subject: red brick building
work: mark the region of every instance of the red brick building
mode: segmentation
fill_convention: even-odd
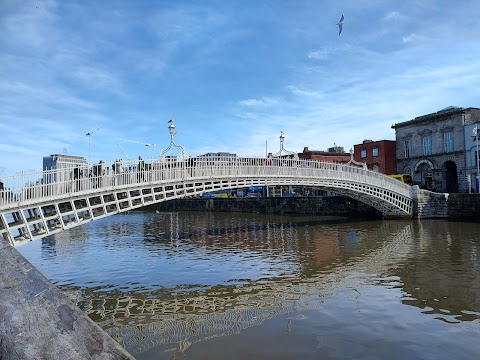
[[[351,156],[349,153],[345,153],[342,147],[335,147],[328,149],[328,151],[309,150],[308,147],[304,147],[303,153],[298,153],[299,159],[320,161],[323,162],[346,163],[350,162]]]
[[[362,144],[354,145],[354,161],[366,163],[368,169],[376,171],[387,175],[396,174],[396,168],[395,164],[396,154],[396,141],[390,140],[379,140],[381,141],[364,140]]]

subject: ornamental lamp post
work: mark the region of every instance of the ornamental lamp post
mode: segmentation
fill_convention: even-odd
[[[173,147],[180,150],[182,154],[183,160],[187,160],[187,154],[186,150],[183,146],[177,145],[176,145],[174,141],[174,137],[176,133],[176,128],[174,124],[173,123],[173,119],[171,119],[167,122],[169,123],[168,129],[170,134],[170,143],[168,147],[161,153],[159,157],[160,159],[164,159],[164,155]]]
[[[280,140],[280,148],[278,153],[273,154],[273,157],[277,157],[281,158],[282,156],[282,152],[283,152],[287,155],[289,155],[293,157],[291,158],[298,160],[298,154],[295,152],[289,151],[284,148],[284,143],[285,137],[283,133],[283,131],[282,130],[279,138]]]
[[[173,140],[173,136],[175,135],[175,129],[176,129],[175,125],[174,125],[172,120],[171,119],[169,123],[170,125],[168,127],[170,135],[171,135],[171,139]]]

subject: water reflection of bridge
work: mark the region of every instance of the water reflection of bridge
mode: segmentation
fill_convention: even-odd
[[[204,223],[193,224],[181,223],[172,214],[170,234],[166,234],[174,247],[176,242],[183,241],[179,233],[193,234],[206,228],[221,229],[218,234],[195,234],[198,247],[215,241],[222,246],[228,246],[232,242],[242,243],[250,249],[264,247],[271,249],[276,256],[290,252],[298,253],[298,246],[306,246],[308,251],[301,251],[314,258],[320,256],[318,268],[310,269],[298,269],[296,276],[280,280],[276,278],[264,279],[240,285],[224,285],[198,291],[184,291],[172,289],[143,294],[126,293],[120,297],[118,293],[105,293],[101,295],[90,293],[81,294],[78,305],[127,349],[135,354],[157,346],[176,348],[183,351],[191,344],[210,338],[236,333],[279,315],[294,313],[302,310],[319,308],[335,291],[348,289],[352,297],[359,296],[356,288],[365,282],[365,276],[375,282],[379,274],[388,276],[392,267],[405,261],[416,247],[429,245],[416,240],[414,224],[410,222],[383,222],[379,228],[353,235],[346,230],[337,236],[339,240],[346,241],[354,235],[356,252],[343,251],[340,247],[329,255],[332,250],[325,247],[322,252],[315,248],[322,245],[322,239],[315,239],[315,234],[308,231],[308,227],[299,232],[300,228],[272,222],[269,226],[257,225],[261,228],[260,232],[250,222],[232,224],[216,223],[211,219]],[[78,296],[74,288],[69,290],[72,299]],[[385,240],[372,243],[369,238]],[[253,239],[254,232],[259,239]],[[139,325],[131,326],[132,321]],[[255,231],[248,231],[251,226]]]

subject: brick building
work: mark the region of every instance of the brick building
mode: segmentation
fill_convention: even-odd
[[[397,173],[395,164],[396,152],[396,142],[392,140],[381,140],[379,141],[365,140],[360,144],[354,145],[354,160],[358,162],[366,163],[368,169],[385,174],[389,175]]]
[[[326,151],[311,150],[310,151],[308,147],[304,147],[303,153],[298,153],[299,159],[320,161],[325,162],[344,163],[348,163],[351,158],[350,154],[344,152],[343,147],[333,146],[335,147],[330,148]]]

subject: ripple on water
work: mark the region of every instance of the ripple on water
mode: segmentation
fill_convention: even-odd
[[[371,358],[473,359],[479,354],[480,302],[479,266],[474,256],[480,249],[478,241],[473,241],[480,229],[480,225],[457,225],[444,222],[386,222],[322,223],[318,218],[239,214],[179,213],[160,214],[136,213],[131,215],[102,219],[20,248],[21,252],[49,278],[67,292],[94,320],[106,328],[139,359],[157,359],[171,349],[170,357],[222,359],[227,358],[301,359],[334,358]]]

